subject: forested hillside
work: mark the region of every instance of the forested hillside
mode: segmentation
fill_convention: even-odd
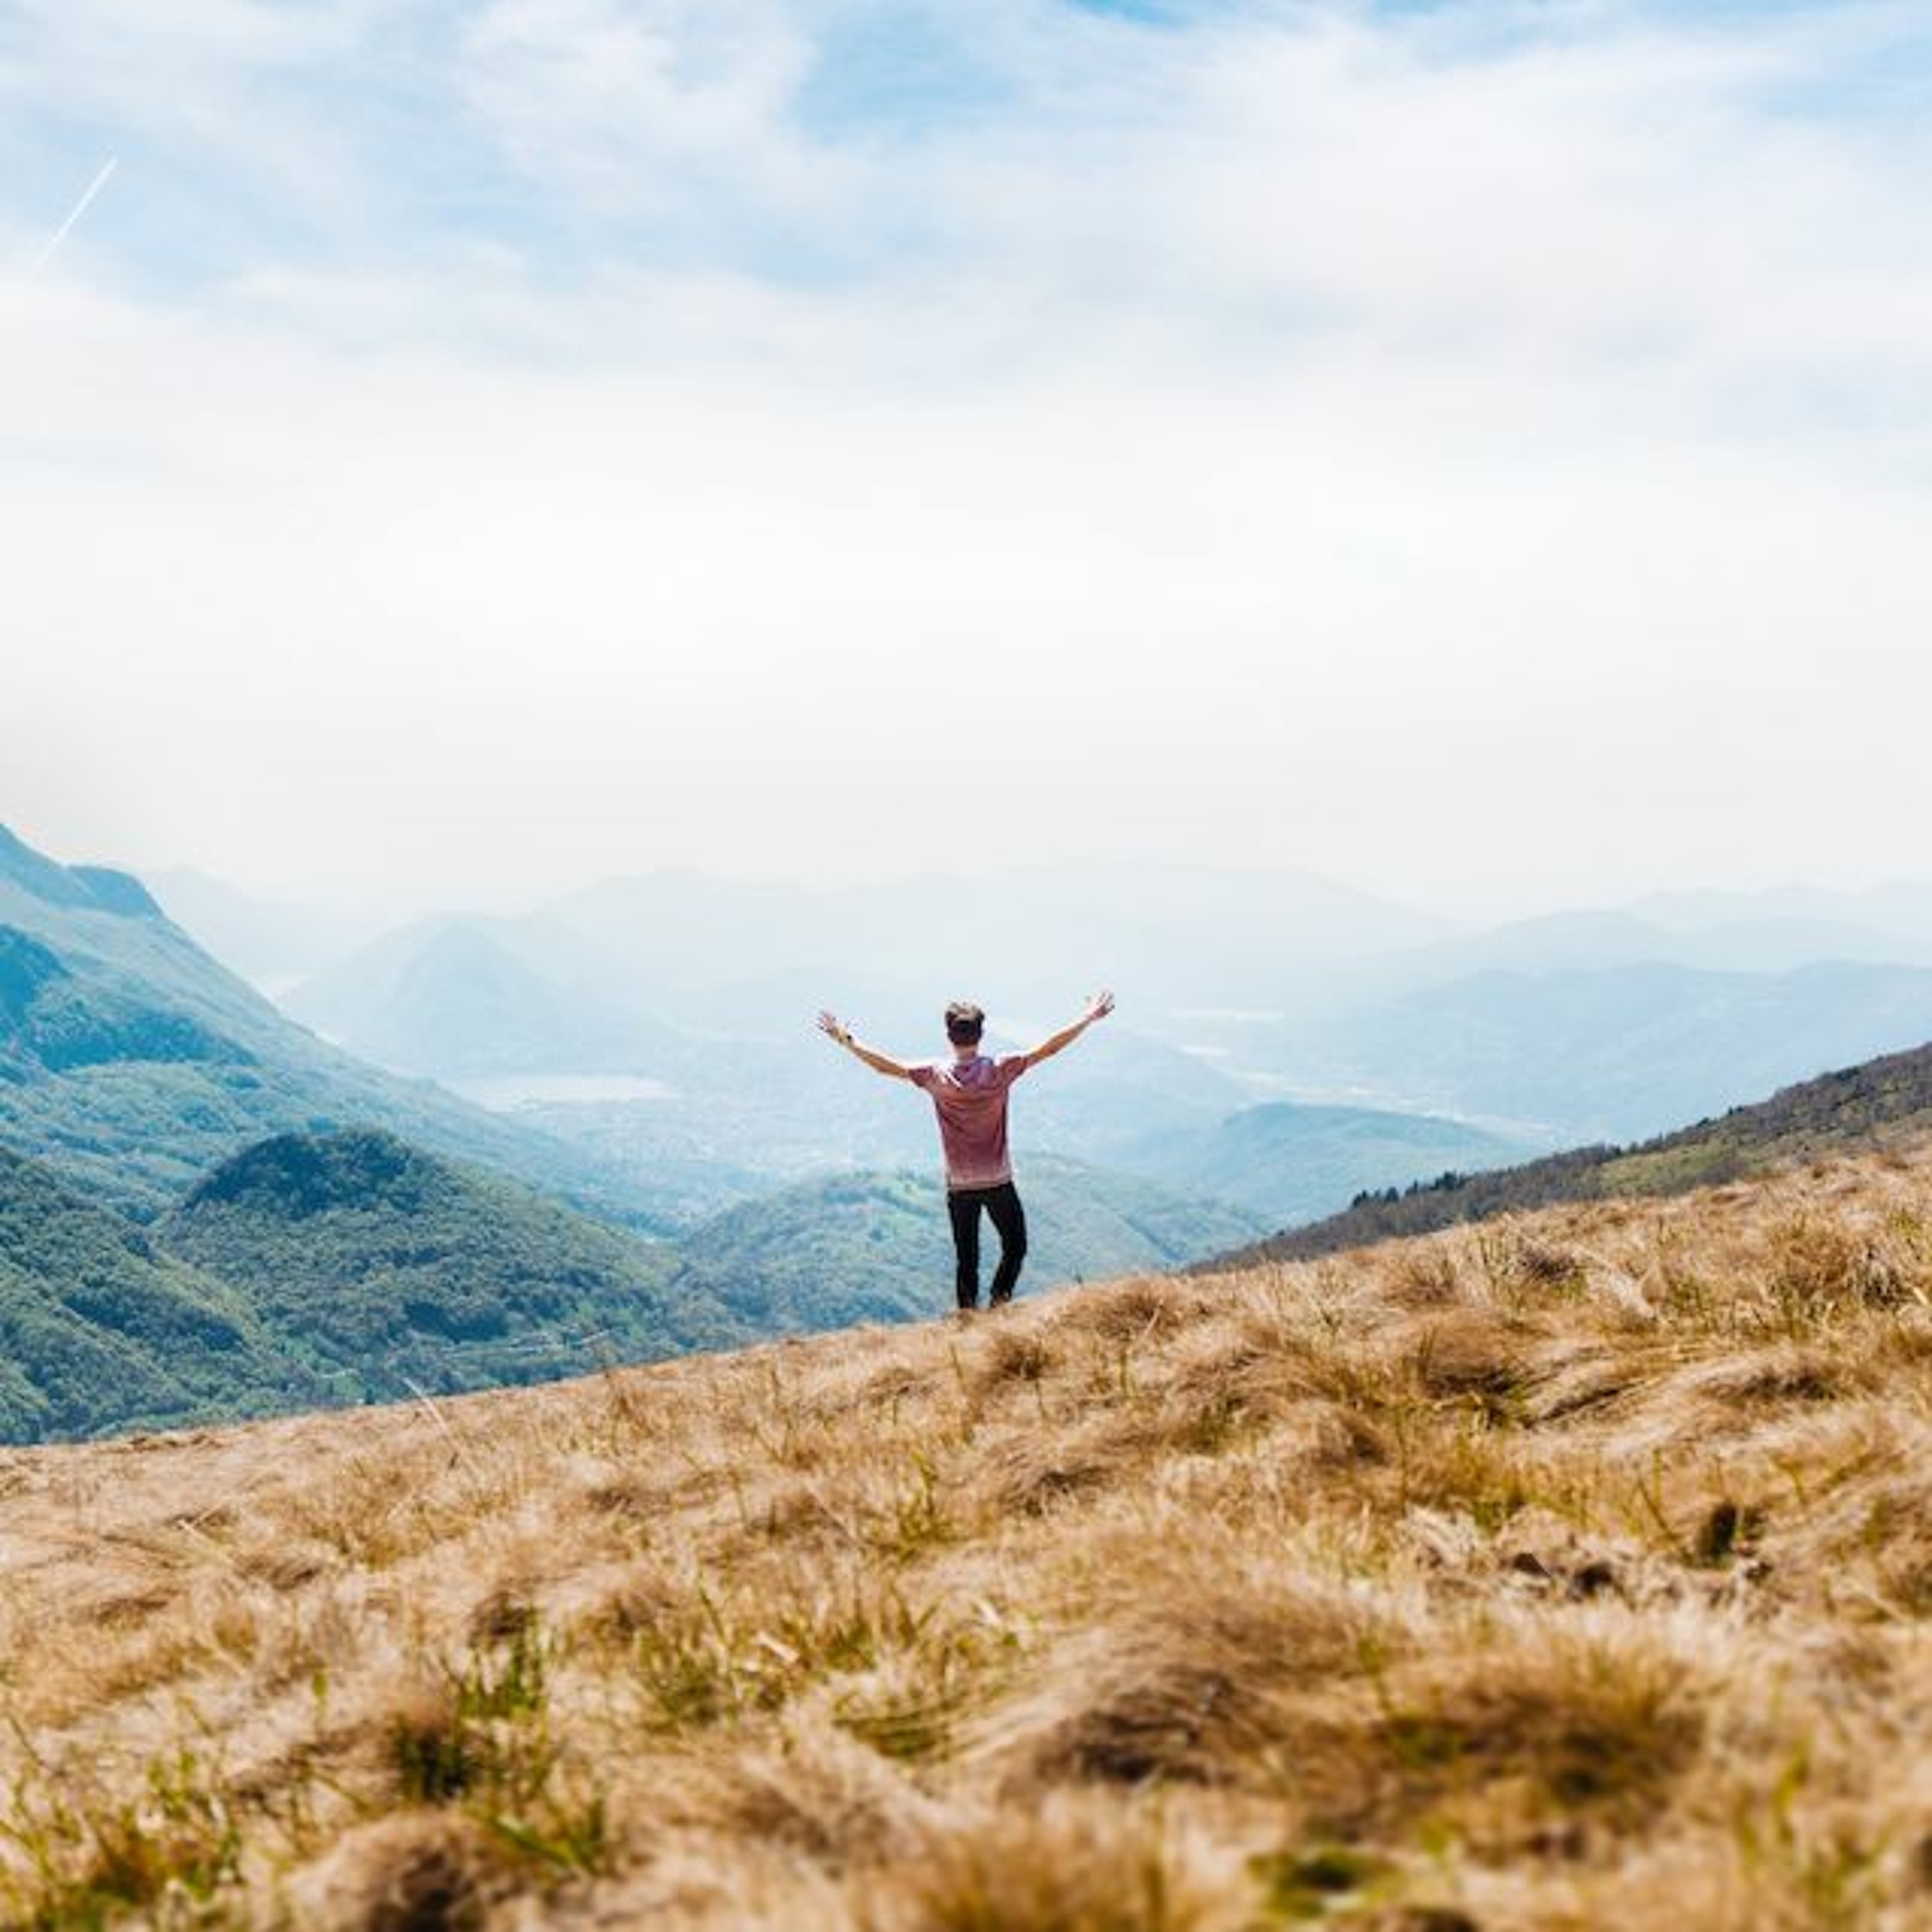
[[[280,1347],[249,1295],[157,1249],[141,1231],[83,1201],[50,1171],[0,1150],[0,1441],[11,1442],[265,1414],[324,1400],[327,1387]]]
[[[176,1211],[145,1228],[84,1201],[53,1172],[0,1150],[0,1441],[19,1442],[160,1427],[532,1381],[744,1341],[754,1328],[693,1283],[668,1292],[672,1262],[662,1246],[577,1215],[514,1181],[443,1161],[383,1133],[283,1136],[251,1148],[204,1179]]]
[[[346,1400],[376,1399],[534,1381],[589,1368],[742,1341],[751,1331],[710,1296],[690,1288],[667,1292],[672,1264],[667,1250],[572,1214],[517,1183],[442,1161],[387,1134],[362,1130],[332,1135],[280,1136],[248,1149],[199,1184],[157,1231],[169,1250],[248,1297],[278,1341]]]

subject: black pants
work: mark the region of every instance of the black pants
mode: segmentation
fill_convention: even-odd
[[[956,1250],[957,1301],[961,1310],[976,1307],[979,1298],[980,1218],[982,1207],[990,1216],[1000,1240],[1000,1256],[991,1287],[989,1301],[996,1306],[1010,1301],[1028,1250],[1024,1211],[1014,1185],[1010,1181],[992,1187],[948,1190],[948,1205]]]

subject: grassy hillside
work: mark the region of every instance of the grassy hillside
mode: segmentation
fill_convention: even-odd
[[[1363,1190],[1402,1184],[1450,1169],[1469,1172],[1521,1161],[1534,1145],[1455,1120],[1376,1109],[1273,1102],[1242,1109],[1208,1127],[1182,1129],[1148,1138],[1120,1155],[1121,1165],[1156,1175],[1168,1184],[1232,1202],[1280,1225],[1334,1211]]]
[[[1305,1260],[1396,1236],[1410,1235],[1566,1202],[1677,1192],[1838,1153],[1912,1144],[1932,1131],[1932,1046],[1868,1061],[1781,1090],[1771,1099],[1629,1148],[1584,1148],[1483,1174],[1448,1172],[1426,1184],[1365,1196],[1346,1210],[1200,1265],[1208,1268],[1269,1260]]]
[[[268,1133],[368,1124],[393,1128],[444,1154],[490,1162],[613,1216],[650,1213],[618,1171],[545,1135],[483,1114],[434,1089],[386,1076],[331,1048],[289,1021],[171,925],[138,883],[120,874],[56,865],[0,827],[0,1144],[58,1168],[98,1199],[146,1217],[163,1211],[207,1168]]]
[[[860,1321],[920,1319],[944,1311],[953,1303],[953,1253],[941,1184],[926,1174],[860,1172],[808,1182],[728,1210],[680,1238],[674,1298],[692,1292],[727,1303],[763,1331],[820,1328]],[[1045,1156],[1025,1162],[1020,1180],[1028,1216],[1030,1248],[1022,1293],[1072,1280],[1166,1268],[1228,1245],[1228,1233],[1255,1226],[1241,1211],[1178,1194],[1158,1185]],[[991,1279],[998,1244],[990,1225],[982,1223],[982,1288]]]
[[[496,1176],[454,1166],[384,1133],[279,1136],[248,1150],[203,1180],[156,1231],[168,1250],[247,1297],[280,1343],[346,1400],[400,1397],[414,1389],[436,1393],[546,1378],[598,1365],[742,1340],[748,1330],[706,1294],[688,1286],[668,1292],[671,1263],[664,1250],[569,1213],[529,1190]]]
[[[155,1249],[138,1229],[82,1201],[48,1171],[0,1150],[0,1442],[268,1413],[322,1400],[326,1388],[278,1350],[248,1298]]]
[[[530,1390],[0,1459],[3,1912],[16,1924],[218,1922],[336,1928],[620,1924],[839,1932],[1230,1932],[1317,1922],[1415,1932],[1666,1924],[1755,1932],[1922,1924],[1932,1913],[1922,1705],[1932,1676],[1932,1430],[1923,1396],[1932,1348],[1932,1156],[1856,1160],[1667,1202],[1600,1202],[1307,1265],[1073,1290],[969,1325],[865,1330]]]

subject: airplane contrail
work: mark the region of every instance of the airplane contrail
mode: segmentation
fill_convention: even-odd
[[[28,272],[29,280],[38,276],[103,188],[118,166],[118,156],[110,156],[98,172],[62,223],[41,250]]]

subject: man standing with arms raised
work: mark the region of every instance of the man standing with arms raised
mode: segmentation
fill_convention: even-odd
[[[960,1311],[970,1312],[979,1306],[980,1214],[986,1210],[1000,1238],[1000,1256],[991,1287],[989,1301],[995,1307],[1010,1303],[1028,1250],[1024,1211],[1013,1182],[1007,1142],[1008,1097],[1013,1083],[1030,1067],[1060,1052],[1114,1009],[1112,994],[1104,992],[1092,998],[1083,1016],[1028,1052],[992,1059],[980,1052],[986,1016],[981,1007],[958,1001],[946,1008],[944,1024],[953,1054],[950,1062],[902,1063],[862,1044],[830,1011],[819,1015],[819,1028],[879,1074],[914,1083],[930,1094],[936,1110],[945,1162],[949,1211],[956,1250],[957,1301]]]

